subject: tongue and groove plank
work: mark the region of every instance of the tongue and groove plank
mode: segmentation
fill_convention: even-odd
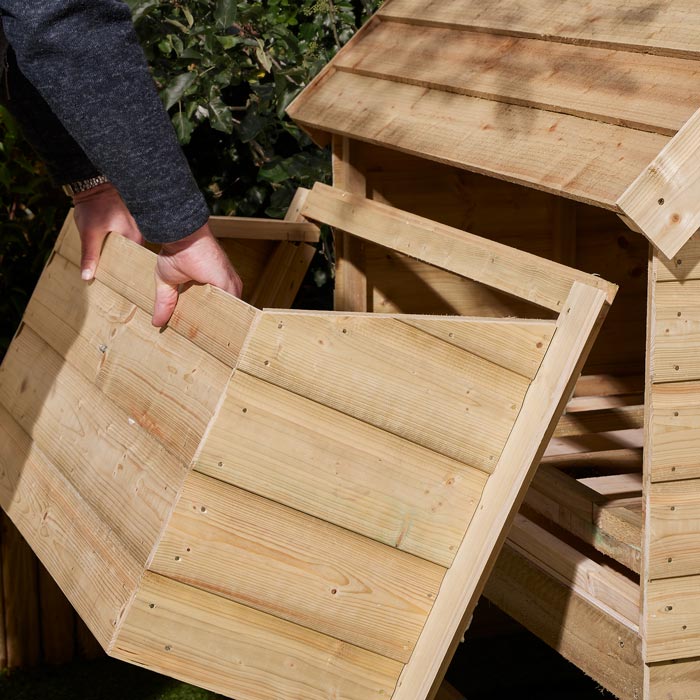
[[[118,622],[131,597],[143,570],[107,524],[86,504],[81,495],[7,412],[0,405],[0,504],[24,536],[103,647],[108,648]]]
[[[288,112],[296,122],[424,157],[471,171],[526,185],[616,211],[618,198],[667,144],[669,137],[566,115],[358,75],[338,70],[326,79],[322,86],[291,105]]]
[[[149,568],[158,574],[216,594],[399,661],[408,660],[439,589],[445,569],[423,560],[200,474],[194,473],[186,481],[180,499]]]
[[[391,697],[402,667],[400,663],[247,607],[213,594],[147,572],[115,644],[113,656],[227,695],[234,689],[238,700],[297,700],[301,698],[308,700],[385,700]]]
[[[164,447],[111,402],[28,327],[24,326],[8,351],[0,371],[0,401],[94,512],[109,526],[136,560],[145,564],[159,536],[179,487],[184,480],[187,465],[170,454]]]
[[[477,0],[393,0],[377,14],[384,20],[394,20],[432,26],[445,26],[495,32],[518,36],[540,37],[546,40],[615,48],[666,55],[700,58],[700,40],[696,28],[700,19],[700,8],[694,0],[677,0],[672,3],[653,3],[648,0],[629,0],[623,4],[613,0],[596,0],[584,3],[574,0],[552,3],[547,0],[497,0],[487,3]]]
[[[79,268],[56,254],[48,264],[25,312],[24,321],[89,381],[141,426],[164,444],[171,453],[188,462],[192,459],[231,373],[231,369],[169,328],[162,331],[153,327],[148,314],[97,280],[88,285],[80,279]]]
[[[226,397],[197,458],[194,467],[197,471],[401,550],[445,566],[449,566],[477,506],[488,475],[368,424],[241,372],[236,372],[228,389]]]
[[[489,472],[493,470],[519,410],[529,383],[525,378],[391,318],[377,318],[338,314],[263,312],[239,361],[240,370],[469,465]]]
[[[552,111],[673,136],[700,106],[700,91],[697,87],[700,63],[690,60],[517,38],[453,29],[398,24],[394,22],[380,22],[348,51],[342,53],[332,62],[335,69],[476,97]]]
[[[235,367],[238,355],[256,315],[256,309],[217,288],[206,285],[202,286],[194,285],[180,295],[177,306],[168,326],[179,333],[228,366]],[[153,312],[155,254],[120,235],[109,235],[104,243],[102,255],[96,274],[97,279],[148,313]],[[76,266],[80,265],[80,237],[73,221],[56,251]]]
[[[618,287],[597,277],[533,255],[377,202],[317,183],[307,198],[303,213],[307,217],[342,229],[368,240],[430,264],[482,283],[557,312],[561,310],[575,281],[604,290],[610,304]]]

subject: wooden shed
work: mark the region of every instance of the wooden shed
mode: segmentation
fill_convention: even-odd
[[[487,588],[485,595],[622,699],[700,699],[700,236],[700,49],[700,4],[690,0],[563,1],[479,0],[389,0],[290,107],[288,112],[321,145],[332,143],[335,187],[599,275],[620,285],[620,292],[556,430]],[[379,244],[356,238],[354,229],[337,220],[336,309],[356,311],[542,317],[525,304],[417,260],[428,239],[398,248],[390,234]]]

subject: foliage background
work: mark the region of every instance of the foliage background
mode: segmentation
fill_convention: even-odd
[[[282,217],[295,189],[329,177],[330,161],[328,153],[318,149],[283,113],[289,103],[380,4],[382,0],[127,0],[154,78],[198,182],[214,214]],[[3,214],[0,235],[0,358],[10,341],[69,206],[63,194],[52,187],[44,168],[24,140],[8,112],[0,106],[0,210]]]

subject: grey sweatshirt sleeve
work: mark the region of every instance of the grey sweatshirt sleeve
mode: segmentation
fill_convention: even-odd
[[[90,162],[116,186],[147,240],[163,243],[181,239],[206,223],[209,214],[205,201],[195,182],[155,88],[134,30],[128,6],[119,0],[0,0],[3,27],[15,54],[18,68],[39,94]]]

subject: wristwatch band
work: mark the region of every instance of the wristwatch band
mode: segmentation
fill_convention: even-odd
[[[97,176],[67,184],[62,187],[65,194],[70,197],[98,186],[99,185],[110,181],[103,175]]]

